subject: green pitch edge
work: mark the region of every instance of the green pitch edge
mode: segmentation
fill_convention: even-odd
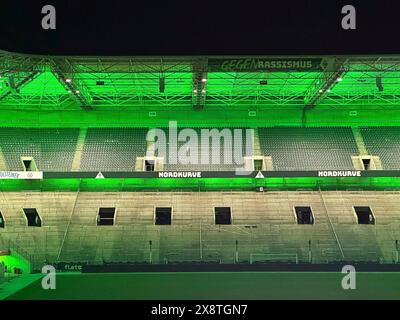
[[[101,191],[132,191],[157,190],[164,191],[181,190],[204,191],[231,190],[254,190],[258,186],[263,186],[271,190],[288,190],[309,189],[316,190],[320,188],[323,190],[344,190],[351,189],[374,190],[400,190],[400,177],[363,177],[323,178],[310,177],[304,178],[279,178],[266,178],[262,179],[248,178],[193,178],[185,179],[133,178],[123,179],[119,178],[99,179],[90,178],[80,179],[56,179],[34,180],[0,180],[0,189],[5,192],[18,191]]]

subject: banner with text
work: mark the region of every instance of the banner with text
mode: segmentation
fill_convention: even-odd
[[[265,58],[247,57],[249,58],[228,58],[224,59],[218,58],[210,58],[208,61],[208,71],[215,72],[246,72],[269,71],[279,72],[298,71],[318,71],[334,69],[334,64],[332,59],[311,58],[275,58],[271,57]]]
[[[43,179],[43,172],[39,171],[0,171],[0,179],[16,179],[31,180],[29,179],[39,180]]]
[[[290,178],[307,177],[330,178],[348,178],[379,177],[400,177],[400,170],[321,170],[319,171],[250,171],[237,175],[235,171],[168,171],[146,172],[108,172],[104,171],[100,172],[43,172],[44,179],[71,178],[79,178],[84,179],[91,178],[95,179],[122,178],[122,179],[137,178],[177,179],[206,178],[254,178],[258,179],[265,178]]]

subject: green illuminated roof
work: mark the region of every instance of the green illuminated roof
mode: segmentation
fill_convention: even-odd
[[[374,108],[381,106],[399,106],[400,92],[400,56],[387,56],[267,57],[63,57],[33,56],[0,52],[0,108],[55,110],[77,110],[83,105],[88,105],[98,110],[109,109],[148,107],[180,107],[187,106],[263,108],[267,109],[280,108],[300,109],[317,107],[328,108],[341,108],[359,106]],[[289,67],[275,68],[275,61],[283,62],[297,59],[310,60],[314,65],[309,68],[299,68],[295,70]],[[165,81],[165,90],[160,89],[161,81]],[[382,82],[383,90],[379,90],[378,81]]]
[[[53,74],[51,71],[45,71],[41,73],[32,81],[23,86],[20,90],[20,95],[26,97],[33,96],[37,96],[41,91],[44,96],[61,96],[65,95],[65,89],[63,86]]]

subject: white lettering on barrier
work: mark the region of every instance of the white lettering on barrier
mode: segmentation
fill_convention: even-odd
[[[43,172],[39,171],[0,171],[0,179],[36,179],[40,180],[43,179]]]
[[[361,177],[361,171],[353,171],[347,170],[349,171],[318,171],[318,176],[321,177]]]
[[[158,175],[159,178],[201,178],[201,172],[188,172],[182,171],[184,172],[159,172]]]

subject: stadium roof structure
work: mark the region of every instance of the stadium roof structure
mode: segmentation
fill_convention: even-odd
[[[70,110],[82,108],[87,109],[127,109],[131,108],[192,106],[198,108],[217,106],[221,107],[293,108],[306,110],[314,107],[342,108],[349,106],[362,106],[366,108],[380,106],[388,108],[400,105],[400,56],[385,55],[363,56],[228,56],[154,57],[40,56],[20,54],[0,51],[0,108],[6,108],[29,110]]]

